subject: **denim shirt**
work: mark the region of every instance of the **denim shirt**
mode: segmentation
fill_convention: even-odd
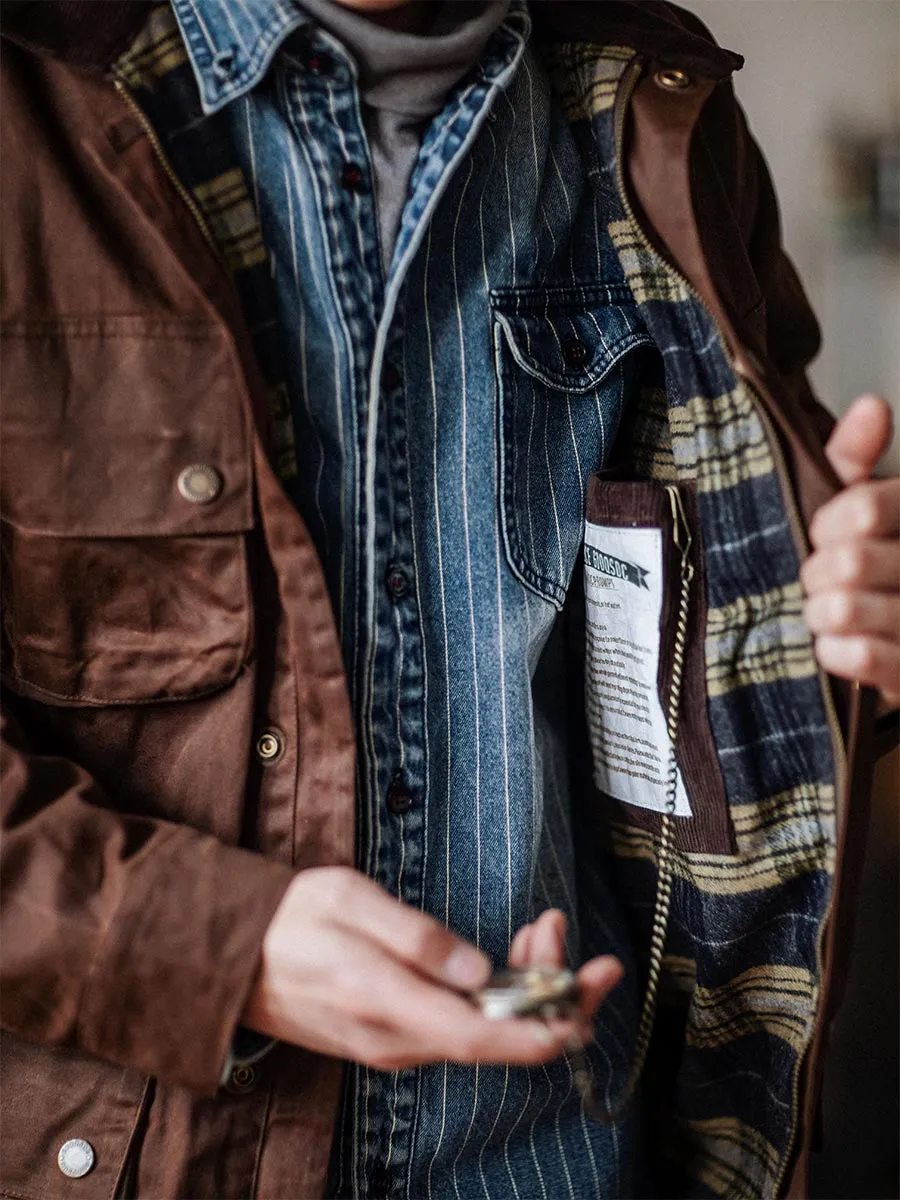
[[[313,26],[289,0],[172,0],[206,117],[211,117],[208,153],[243,172],[256,211],[274,288],[271,312],[256,288],[241,291],[264,371],[270,380],[283,373],[287,403],[279,427],[279,472],[318,546],[340,632],[358,737],[359,867],[391,893],[433,915],[504,963],[514,933],[548,906],[563,908],[569,919],[568,955],[573,964],[607,951],[624,957],[628,977],[599,1014],[591,1056],[599,1095],[614,1101],[629,1070],[638,1002],[624,919],[573,796],[566,674],[559,619],[582,543],[586,481],[607,459],[629,391],[630,363],[647,336],[607,233],[602,187],[590,186],[569,124],[529,38],[528,8],[517,2],[477,65],[451,93],[424,137],[389,270],[382,266],[371,166],[351,58],[334,38]],[[446,1064],[392,1073],[349,1067],[332,1187],[340,1195],[544,1197],[633,1194],[636,1151],[634,1115],[606,1128],[586,1121],[566,1061],[534,1069]],[[148,109],[177,171],[191,170],[179,156],[176,104]]]

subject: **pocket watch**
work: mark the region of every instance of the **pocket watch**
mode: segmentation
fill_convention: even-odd
[[[504,970],[494,974],[485,987],[473,997],[485,1016],[491,1019],[504,1019],[525,1016],[535,1016],[545,1019],[570,1017],[576,1013],[578,998],[577,980],[573,972],[560,968],[535,966],[525,968]]]
[[[569,1018],[577,1015],[579,994],[576,975],[569,969],[538,966],[504,970],[493,974],[486,986],[472,997],[488,1019],[497,1020],[529,1016],[542,1019]],[[592,1073],[584,1048],[579,1041],[575,1040],[565,1049],[572,1072],[573,1083],[588,1117],[602,1124],[609,1124],[619,1116],[619,1111],[607,1111],[598,1101],[594,1092]]]

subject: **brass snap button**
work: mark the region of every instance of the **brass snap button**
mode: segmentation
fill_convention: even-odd
[[[75,1138],[66,1141],[61,1147],[58,1153],[58,1165],[61,1172],[68,1178],[77,1179],[82,1177],[89,1173],[95,1163],[95,1156],[93,1148],[85,1139]]]
[[[180,472],[177,482],[178,491],[185,500],[197,504],[206,504],[216,499],[221,492],[223,485],[223,480],[220,472],[213,467],[205,464],[192,464]]]
[[[256,1072],[253,1066],[249,1064],[238,1064],[232,1070],[226,1085],[227,1090],[235,1094],[244,1094],[254,1089],[256,1082]]]
[[[279,760],[284,752],[284,739],[280,732],[274,729],[267,729],[260,734],[256,742],[256,753],[261,762],[266,765],[271,765]]]
[[[678,68],[664,68],[655,73],[654,78],[657,85],[667,90],[685,90],[693,86],[694,80],[687,72]]]

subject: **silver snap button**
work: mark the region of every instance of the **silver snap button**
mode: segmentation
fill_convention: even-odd
[[[284,741],[280,731],[273,729],[269,729],[261,733],[256,742],[256,752],[259,759],[266,765],[271,765],[280,759],[284,751]]]
[[[657,85],[667,90],[685,90],[693,86],[693,79],[688,73],[681,69],[675,68],[664,68],[656,73],[654,78]]]
[[[184,469],[178,476],[177,486],[182,497],[191,503],[202,504],[210,503],[220,494],[223,484],[222,476],[216,468],[203,464],[192,464]]]
[[[66,1176],[74,1179],[84,1177],[92,1168],[96,1159],[92,1146],[85,1139],[75,1138],[66,1141],[61,1147],[58,1153],[58,1165],[62,1173]]]

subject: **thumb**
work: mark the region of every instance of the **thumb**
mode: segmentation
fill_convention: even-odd
[[[890,407],[884,399],[873,395],[865,395],[858,398],[836,425],[825,447],[826,456],[845,487],[869,478],[882,454],[890,443],[892,431],[892,416]]]

